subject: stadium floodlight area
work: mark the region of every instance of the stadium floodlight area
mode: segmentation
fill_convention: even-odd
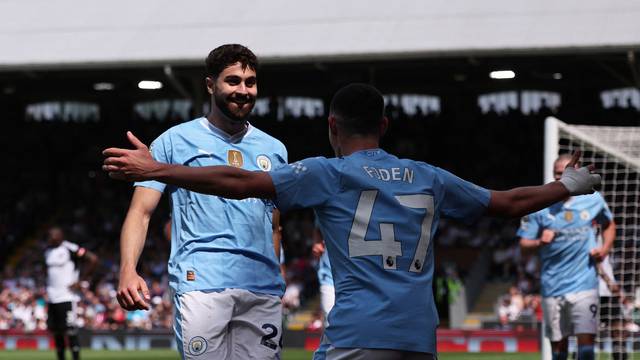
[[[638,255],[640,243],[640,127],[629,127],[570,125],[550,116],[545,122],[545,152],[544,156],[545,182],[553,181],[553,163],[558,155],[578,150],[582,150],[582,164],[593,164],[597,172],[602,174],[602,184],[599,190],[611,209],[617,226],[616,237],[610,256],[616,280],[621,287],[629,305],[628,310],[612,319],[599,319],[600,326],[596,341],[597,360],[610,359],[614,335],[626,345],[629,359],[640,359],[640,335],[636,332],[632,332],[636,318],[637,308],[640,300],[636,294],[638,290],[640,272]],[[543,340],[543,359],[551,359],[550,348],[547,340]],[[605,324],[620,324],[617,329]],[[612,306],[606,303],[600,306]]]

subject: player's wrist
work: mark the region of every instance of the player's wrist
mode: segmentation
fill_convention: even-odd
[[[158,162],[154,160],[152,160],[153,162],[151,166],[150,164],[150,170],[141,175],[147,180],[163,180],[163,177],[166,176],[166,172],[167,168],[171,165],[167,164]]]
[[[122,264],[120,267],[120,274],[121,276],[126,274],[137,273],[136,270],[136,265],[134,264],[130,264],[126,263],[128,264]]]

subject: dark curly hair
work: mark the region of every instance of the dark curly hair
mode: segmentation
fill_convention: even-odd
[[[241,63],[243,70],[248,67],[253,70],[257,70],[258,64],[257,58],[253,52],[243,45],[237,44],[226,44],[213,49],[206,58],[206,74],[216,79],[222,71],[229,66],[239,62]]]

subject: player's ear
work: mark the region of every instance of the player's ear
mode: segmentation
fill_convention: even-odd
[[[385,116],[384,116],[381,121],[380,124],[380,136],[383,136],[386,132],[388,128],[389,122],[388,118]]]
[[[215,88],[215,81],[212,77],[208,76],[205,79],[205,81],[208,93],[211,95],[213,95]]]
[[[328,119],[329,130],[331,134],[335,136],[337,133],[338,132],[337,127],[337,122],[335,117],[336,116],[330,115]]]

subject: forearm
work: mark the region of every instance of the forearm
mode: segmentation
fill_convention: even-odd
[[[150,217],[143,214],[138,214],[134,212],[137,210],[130,210],[124,222],[121,233],[120,242],[120,271],[131,270],[135,271],[140,256],[144,247],[146,235],[147,234]]]
[[[157,167],[145,175],[146,178],[152,179],[186,189],[195,192],[235,199],[241,199],[253,197],[260,198],[273,198],[276,194],[269,176],[264,172],[255,172],[227,166],[190,167],[181,165],[158,163]]]
[[[531,239],[521,238],[520,241],[520,246],[523,252],[526,253],[530,253],[534,252],[540,247],[541,243],[540,241],[535,239]]]
[[[87,265],[84,268],[82,279],[84,279],[88,280],[93,274],[98,264],[98,260],[97,256],[93,253],[89,251],[88,250],[84,257],[86,258]]]
[[[607,253],[612,249],[614,240],[615,240],[616,230],[616,226],[613,220],[611,220],[607,226],[604,229],[602,233],[603,239],[603,247],[604,249]]]
[[[491,198],[488,211],[489,215],[503,217],[509,217],[513,218],[523,216],[549,206],[570,196],[569,191],[562,183],[556,181],[540,186],[524,187],[520,187],[505,191],[491,191]]]

